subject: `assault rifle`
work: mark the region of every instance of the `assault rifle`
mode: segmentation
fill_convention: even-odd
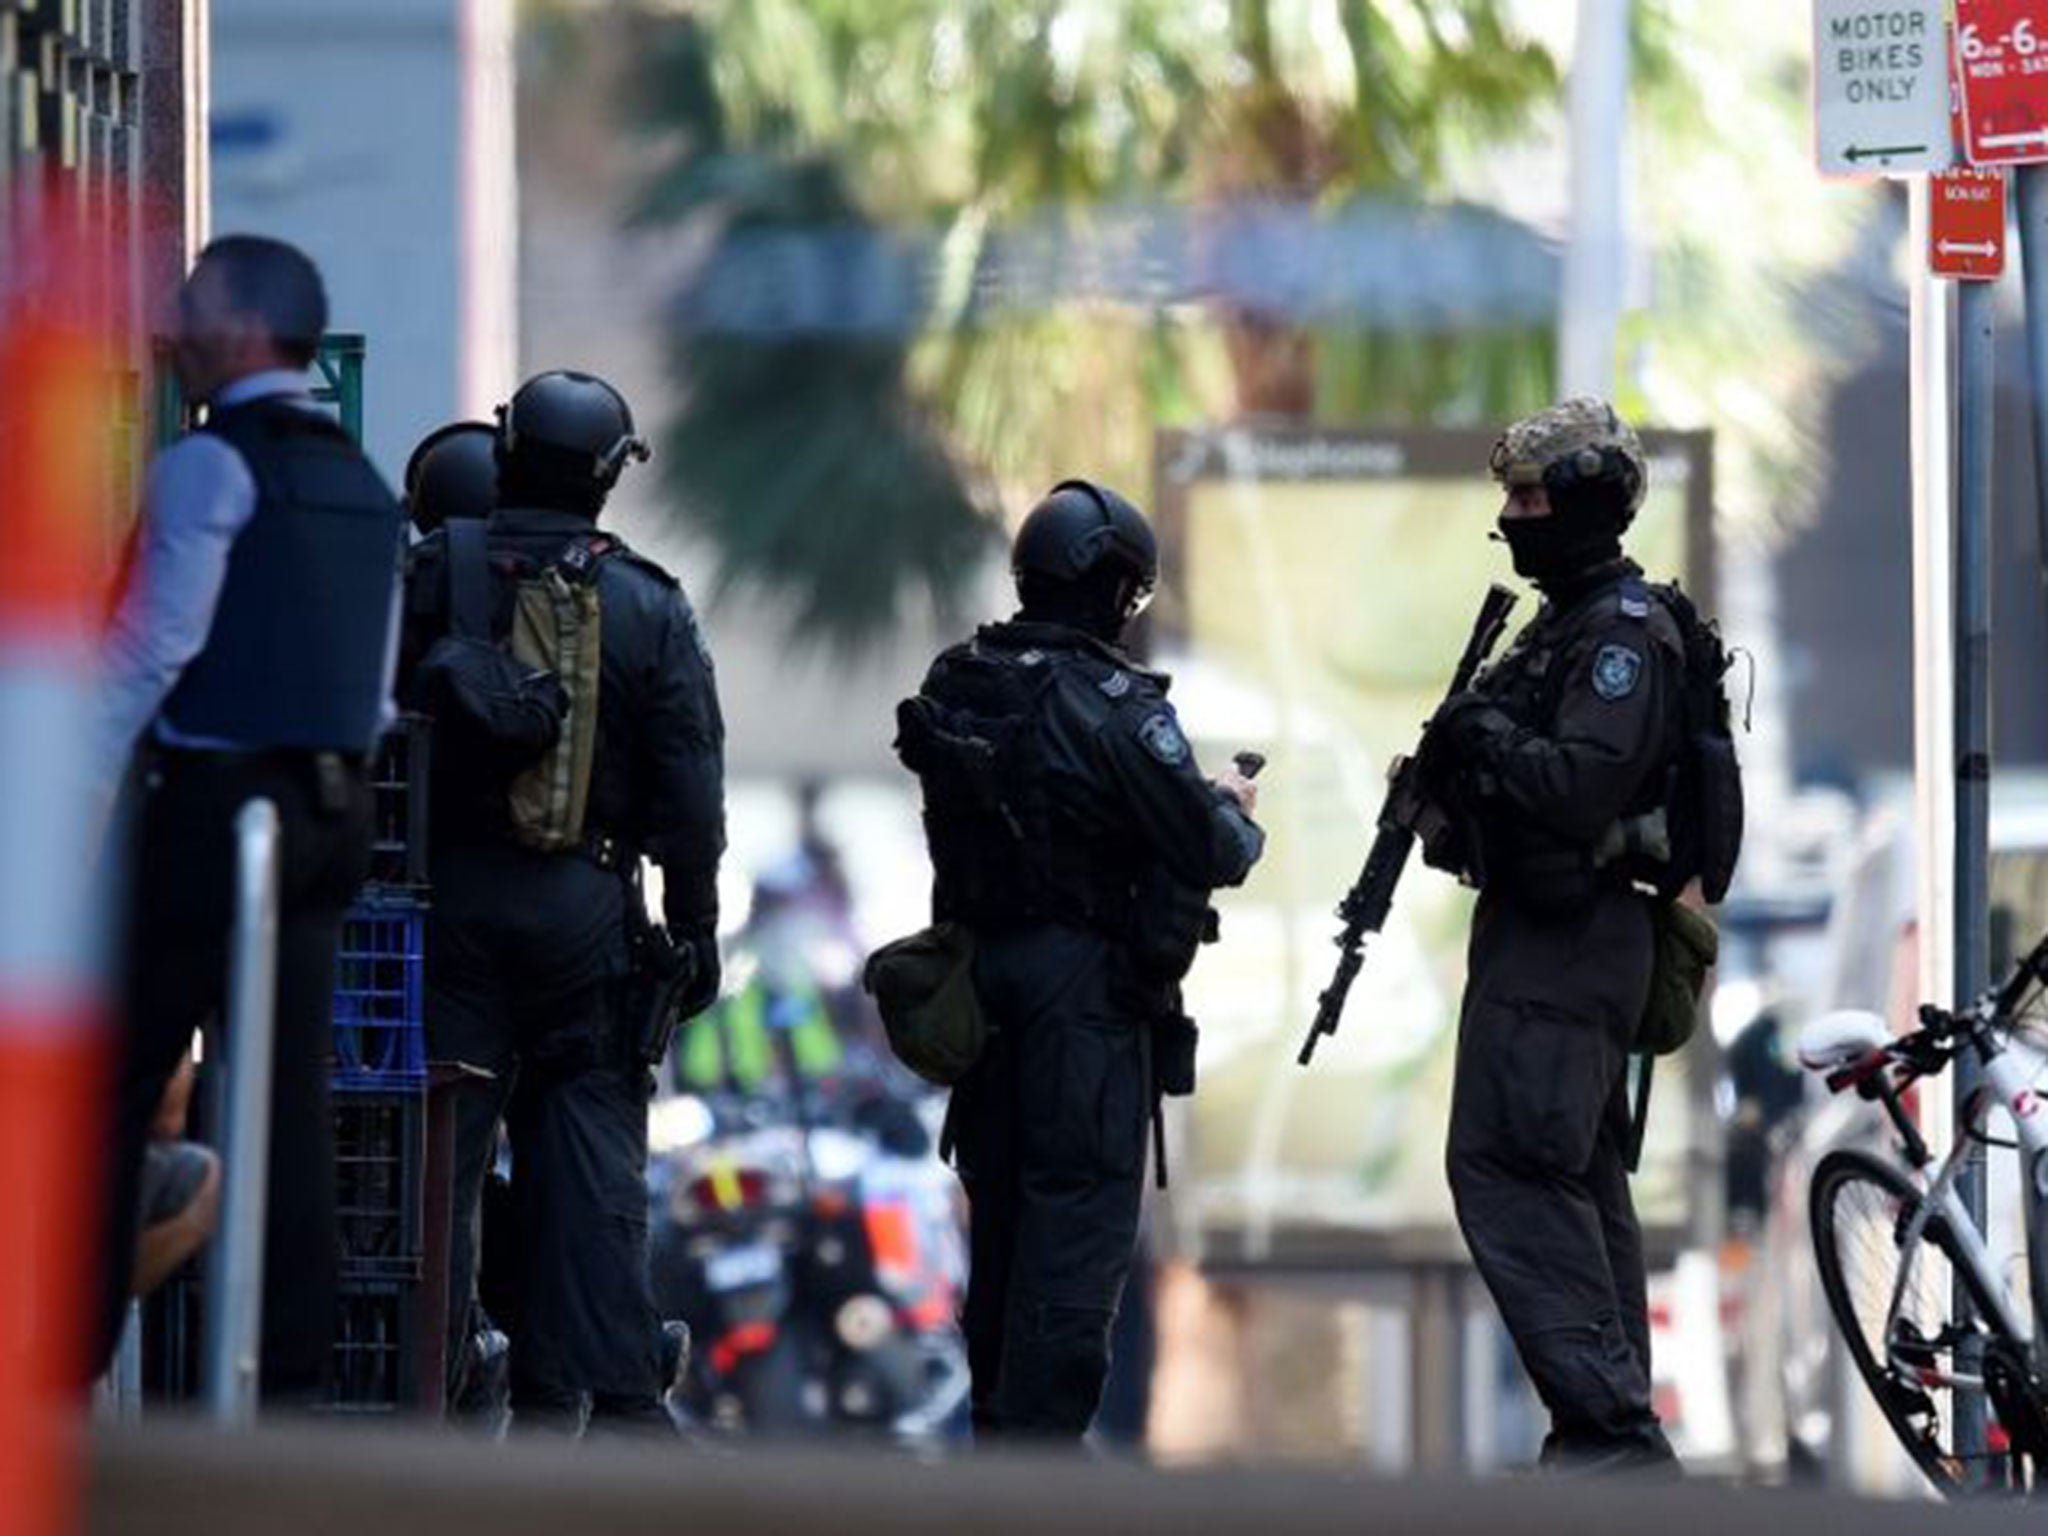
[[[1298,1055],[1298,1064],[1308,1066],[1321,1037],[1334,1035],[1349,991],[1362,966],[1365,936],[1381,931],[1409,857],[1419,837],[1434,834],[1433,818],[1441,815],[1422,795],[1416,756],[1398,756],[1389,768],[1387,793],[1377,820],[1378,830],[1361,873],[1336,910],[1343,927],[1336,940],[1341,956],[1330,984],[1321,992],[1313,1025]],[[1467,690],[1498,640],[1517,599],[1514,593],[1495,583],[1488,590],[1454,674],[1446,698]]]

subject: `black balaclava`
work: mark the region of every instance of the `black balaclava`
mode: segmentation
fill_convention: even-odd
[[[1576,576],[1622,557],[1621,536],[1627,517],[1627,492],[1617,483],[1597,482],[1548,491],[1552,510],[1548,517],[1498,519],[1499,534],[1510,547],[1515,572],[1544,588],[1569,585]]]

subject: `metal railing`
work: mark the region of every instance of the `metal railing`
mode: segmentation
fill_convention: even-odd
[[[236,820],[236,908],[229,964],[222,1215],[206,1289],[204,1399],[208,1415],[222,1427],[245,1428],[254,1423],[258,1398],[272,1070],[274,1052],[280,849],[278,812],[270,800],[256,799],[244,805]]]

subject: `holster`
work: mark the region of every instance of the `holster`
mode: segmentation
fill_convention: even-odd
[[[664,925],[648,919],[637,881],[631,883],[626,904],[629,968],[623,993],[624,1033],[632,1055],[628,1064],[656,1068],[667,1056],[680,1020],[680,1001],[696,975],[695,951],[675,943]]]
[[[1170,1006],[1155,1014],[1150,1021],[1151,1077],[1155,1094],[1164,1097],[1188,1097],[1195,1092],[1197,1078],[1196,1063],[1199,1031],[1194,1021],[1182,1010],[1177,988]]]

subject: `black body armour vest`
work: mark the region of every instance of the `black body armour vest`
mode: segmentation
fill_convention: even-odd
[[[1612,580],[1595,585],[1560,611],[1550,611],[1519,634],[1509,652],[1483,674],[1477,686],[1513,720],[1536,731],[1551,731],[1561,706],[1567,681],[1566,658],[1588,630],[1608,617],[1609,606],[1618,600],[1624,614],[1642,621],[1644,647],[1662,644],[1649,633],[1648,619],[1657,597],[1638,574],[1617,573]],[[1662,887],[1670,877],[1669,853],[1652,857],[1623,843],[1613,850],[1561,837],[1527,818],[1496,811],[1482,819],[1489,879],[1501,879],[1533,906],[1549,909],[1580,907],[1607,884],[1636,882]],[[1674,749],[1680,740],[1679,696],[1667,698],[1667,714],[1657,761],[1625,808],[1616,832],[1671,804]]]
[[[163,719],[181,734],[259,749],[295,748],[366,753],[380,730],[393,601],[400,571],[402,516],[397,503],[363,453],[340,427],[323,415],[273,396],[220,412],[203,428],[241,453],[257,486],[257,510],[234,542],[208,641],[184,672],[163,708]]]
[[[934,867],[934,914],[986,930],[1038,922],[1072,922],[1124,937],[1131,922],[1133,873],[1061,815],[1052,793],[1043,722],[1058,684],[1058,658],[1042,650],[1012,651],[977,640],[951,649],[935,663],[922,692],[899,705],[896,748],[902,761],[921,781],[928,848]]]

